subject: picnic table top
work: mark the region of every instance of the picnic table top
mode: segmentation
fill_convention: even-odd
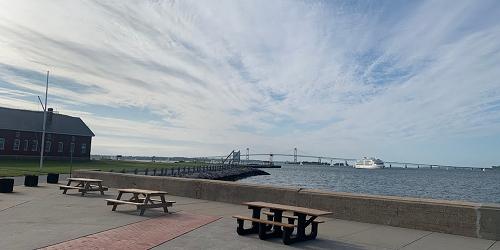
[[[117,189],[119,192],[126,193],[146,194],[167,194],[167,192],[161,191],[152,190],[138,189],[133,188],[129,188],[127,189]]]
[[[102,180],[98,179],[82,178],[68,178],[68,180],[75,181],[93,182],[102,182]]]
[[[245,205],[252,207],[268,208],[286,211],[295,212],[312,216],[319,216],[332,214],[332,212],[302,207],[279,204],[264,202],[255,201],[253,202],[246,202],[242,204]]]

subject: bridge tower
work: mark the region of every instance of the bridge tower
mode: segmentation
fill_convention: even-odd
[[[246,151],[246,159],[248,162],[249,158],[249,149],[247,146]]]
[[[273,155],[271,152],[270,154],[269,157],[270,155],[269,160],[270,164],[274,163],[273,162]]]
[[[294,151],[294,163],[297,163],[297,149],[295,146]]]

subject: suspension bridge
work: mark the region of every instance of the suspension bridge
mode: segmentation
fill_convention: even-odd
[[[306,161],[299,161],[299,159],[313,159],[307,163],[316,162],[323,165],[328,164],[332,166],[353,166],[355,162],[360,159],[340,157],[323,156],[298,154],[297,148],[294,147],[293,154],[281,153],[250,153],[250,149],[246,147],[246,152],[242,156],[240,150],[233,150],[229,155],[217,156],[202,157],[202,159],[220,160],[222,163],[229,162],[243,162],[256,161],[267,162],[271,164],[275,162],[283,162],[291,164],[299,164]],[[483,167],[450,165],[427,163],[404,162],[400,161],[384,161],[386,168],[398,168],[431,169],[460,169],[479,170],[492,169]],[[284,160],[276,161],[274,157],[279,157],[283,159],[289,158],[291,160]]]

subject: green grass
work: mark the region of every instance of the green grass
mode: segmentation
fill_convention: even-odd
[[[77,162],[73,162],[72,170],[83,169],[98,169],[104,171],[112,170],[116,172],[120,171],[123,169],[130,171],[136,169],[144,169],[182,167],[187,167],[209,165],[205,163],[199,162],[160,163],[146,162],[120,161],[111,160],[91,160],[93,161]],[[0,160],[0,177],[11,176],[22,176],[26,174],[39,174],[39,160]],[[66,161],[44,161],[44,165],[41,172],[42,174],[51,173],[69,173],[70,169],[70,162]]]

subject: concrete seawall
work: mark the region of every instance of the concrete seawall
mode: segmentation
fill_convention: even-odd
[[[74,176],[100,179],[104,181],[105,185],[115,188],[140,188],[166,191],[173,195],[238,204],[247,201],[263,201],[300,206],[332,211],[334,218],[408,228],[432,231],[495,240],[500,240],[500,204],[484,204],[468,202],[384,196],[355,194],[295,188],[285,188],[220,181],[156,176],[143,176],[128,174],[78,170],[74,172]]]

